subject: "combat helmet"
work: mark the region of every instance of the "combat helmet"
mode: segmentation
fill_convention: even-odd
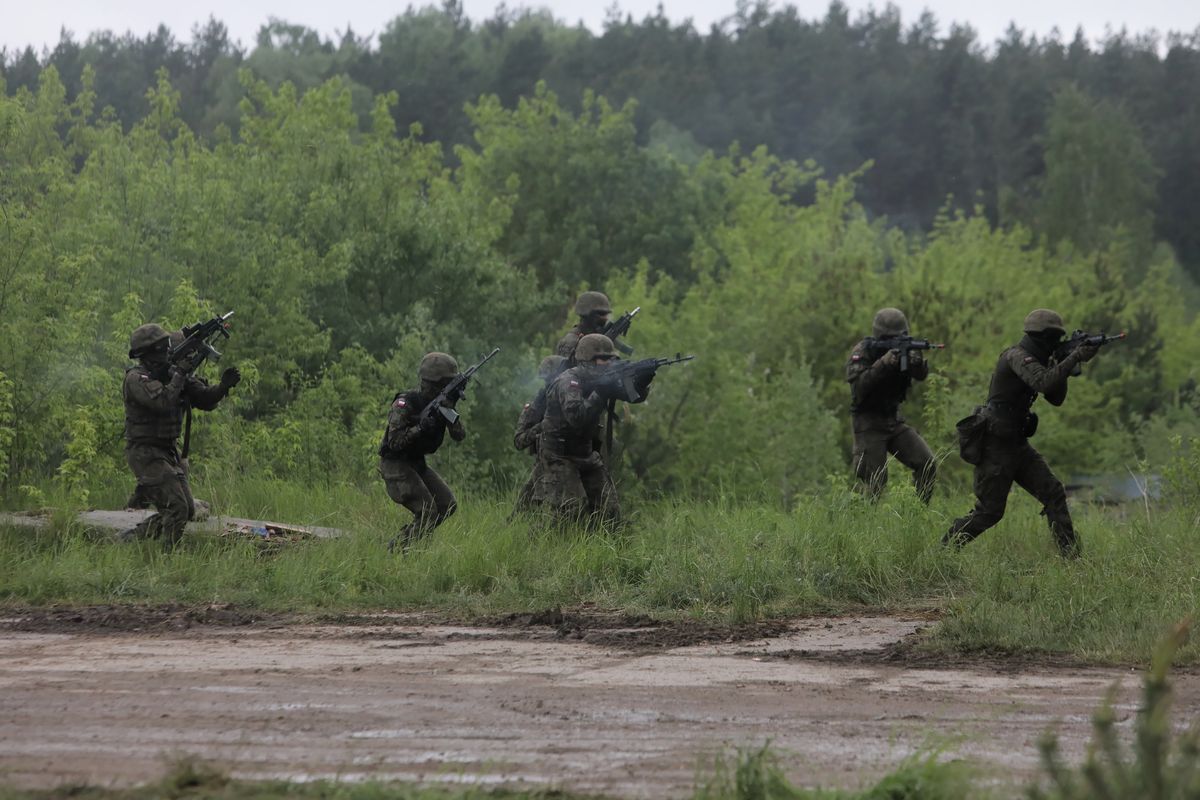
[[[1023,329],[1026,333],[1039,333],[1047,331],[1054,331],[1060,334],[1065,334],[1065,325],[1061,315],[1050,309],[1035,309],[1025,318]]]
[[[133,331],[130,337],[130,343],[129,358],[139,358],[146,352],[161,342],[170,338],[170,333],[160,325],[153,323],[149,323],[140,326]]]
[[[574,309],[576,314],[580,317],[586,317],[593,314],[604,313],[611,313],[611,303],[606,295],[597,291],[586,291],[579,295],[576,301]]]
[[[543,359],[539,365],[537,373],[539,378],[544,381],[548,381],[563,371],[567,364],[567,359],[558,355],[550,355]]]
[[[582,364],[590,362],[596,357],[605,355],[616,356],[616,351],[612,341],[606,335],[593,333],[583,336],[576,345],[575,356],[576,362]]]
[[[459,372],[457,361],[450,355],[440,352],[431,352],[424,356],[420,363],[418,371],[419,378],[423,381],[438,382],[456,377]]]
[[[873,319],[873,337],[878,338],[883,338],[908,335],[909,325],[905,314],[897,308],[888,307],[878,310]]]

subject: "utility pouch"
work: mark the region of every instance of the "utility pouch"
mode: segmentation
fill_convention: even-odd
[[[987,429],[988,420],[984,414],[982,406],[977,406],[971,414],[955,423],[958,437],[960,457],[968,464],[977,465],[982,462],[984,453],[984,440]]]
[[[1031,411],[1027,415],[1024,426],[1023,433],[1026,438],[1032,438],[1038,429],[1039,419],[1037,414]]]

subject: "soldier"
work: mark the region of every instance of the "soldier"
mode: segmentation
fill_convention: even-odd
[[[928,504],[932,494],[936,472],[936,463],[932,451],[917,431],[906,424],[899,411],[913,380],[924,381],[930,369],[918,351],[911,351],[908,370],[902,372],[898,350],[882,350],[873,346],[873,339],[909,336],[908,322],[903,312],[895,308],[883,308],[876,313],[873,322],[873,338],[864,339],[855,346],[846,367],[846,378],[851,387],[851,409],[854,440],[853,458],[856,475],[871,499],[878,499],[887,483],[887,455],[891,454],[912,471],[918,495]]]
[[[139,364],[127,370],[122,390],[125,410],[126,461],[137,480],[136,498],[146,498],[158,511],[128,532],[124,538],[161,538],[169,550],[182,536],[187,522],[196,512],[188,481],[186,465],[176,446],[187,409],[213,410],[241,380],[237,367],[225,369],[216,387],[191,374],[202,357],[197,353],[193,361],[177,364],[170,364],[170,334],[161,326],[151,323],[139,327],[131,334],[129,357],[139,359]]]
[[[134,490],[124,506],[126,509],[139,510],[148,509],[153,507],[152,493],[145,488],[139,483],[135,483]],[[183,331],[171,331],[169,335],[170,347],[174,348],[179,346],[185,339]],[[180,465],[186,481],[189,470],[189,464],[187,456],[182,454]],[[198,501],[193,500],[193,508]]]
[[[601,333],[609,323],[612,311],[609,299],[605,294],[595,291],[589,291],[581,293],[576,301],[574,311],[580,318],[579,322],[561,338],[555,350],[555,354],[568,359],[568,367],[574,367],[577,363],[575,353],[578,344],[583,336],[594,333]]]
[[[413,513],[413,520],[387,545],[390,552],[398,539],[402,541],[402,550],[437,527],[456,511],[456,498],[442,478],[426,464],[426,457],[441,447],[447,428],[453,441],[461,441],[467,436],[461,417],[449,425],[441,413],[422,415],[424,410],[459,373],[458,363],[451,355],[432,351],[422,358],[418,371],[420,385],[419,389],[397,393],[393,399],[380,452],[379,470],[390,498]],[[455,400],[449,400],[444,405],[453,407]]]
[[[1004,514],[1008,495],[1014,481],[1040,502],[1062,556],[1078,557],[1080,547],[1068,509],[1064,487],[1029,441],[1036,429],[1037,417],[1030,410],[1040,392],[1054,406],[1061,406],[1067,396],[1068,378],[1078,365],[1093,359],[1099,348],[1085,345],[1078,347],[1055,364],[1051,358],[1065,333],[1065,327],[1060,314],[1046,309],[1036,309],[1024,321],[1025,335],[1018,344],[1002,351],[991,380],[987,405],[982,412],[987,422],[982,457],[974,472],[975,507],[968,515],[955,520],[943,539],[943,544],[963,546],[1000,521]]]
[[[601,334],[591,333],[581,336],[575,354],[578,365],[561,373],[547,391],[546,409],[539,438],[539,464],[545,496],[541,499],[550,512],[560,519],[615,524],[620,523],[620,508],[615,488],[597,441],[600,420],[609,399],[590,388],[617,356],[612,340]],[[647,387],[638,387],[643,400]]]
[[[540,500],[538,486],[541,475],[540,461],[537,457],[538,451],[538,440],[545,412],[547,391],[552,382],[566,367],[567,360],[563,356],[553,355],[545,358],[539,366],[538,374],[544,383],[530,403],[525,404],[518,421],[514,437],[514,446],[519,450],[528,451],[534,458],[534,466],[530,476],[519,492],[514,511],[518,513],[528,510]]]

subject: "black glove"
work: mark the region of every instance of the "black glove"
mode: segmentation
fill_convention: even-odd
[[[236,367],[230,367],[223,371],[220,380],[221,386],[228,390],[238,385],[241,381],[241,375],[240,370]]]
[[[431,413],[421,416],[418,423],[418,428],[424,433],[432,433],[440,427],[443,416],[434,409]]]
[[[194,350],[186,355],[182,358],[174,363],[174,367],[179,371],[185,374],[192,374],[204,360],[204,354],[198,350]]]

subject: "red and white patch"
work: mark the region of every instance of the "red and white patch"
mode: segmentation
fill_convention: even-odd
[[[856,362],[857,362],[862,360],[862,356],[858,354],[856,354],[852,356],[851,361]]]
[[[397,400],[394,403],[394,407],[398,408],[402,408],[406,407],[407,403],[404,397],[395,399]]]
[[[1027,364],[1032,362],[1036,360],[1033,356],[1028,356],[1024,359],[1023,363]]]
[[[524,403],[524,409],[528,409],[532,406],[531,405],[530,403],[526,403],[525,405]]]
[[[576,388],[580,386],[580,382],[576,380],[572,380],[568,383],[570,387],[574,387]]]

